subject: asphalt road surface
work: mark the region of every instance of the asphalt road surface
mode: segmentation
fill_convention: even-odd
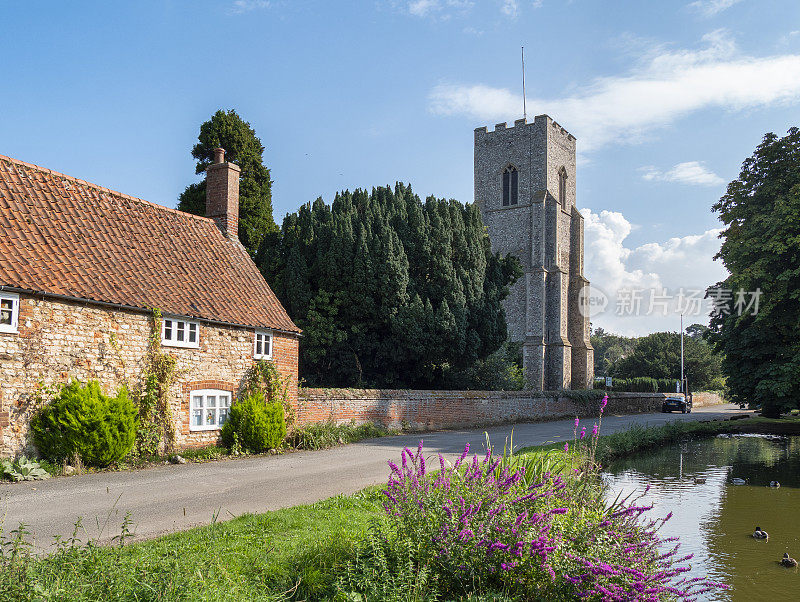
[[[513,429],[514,448],[572,439],[573,419],[550,422],[528,423],[479,429],[445,431],[372,439],[327,450],[290,453],[278,456],[223,460],[200,464],[168,465],[140,470],[97,473],[32,482],[0,484],[0,512],[4,513],[3,528],[6,534],[23,522],[34,536],[36,550],[40,553],[49,549],[56,534],[66,538],[72,534],[75,522],[81,517],[84,530],[79,535],[83,541],[92,538],[104,543],[119,532],[124,516],[130,511],[137,540],[210,523],[215,514],[220,522],[245,513],[256,513],[309,503],[340,494],[349,494],[367,486],[384,482],[388,476],[387,460],[397,460],[404,446],[415,448],[422,438],[427,455],[439,452],[450,458],[461,453],[467,441],[473,451],[481,452],[485,447],[484,432],[488,432],[493,444],[501,447]],[[696,409],[690,414],[649,414],[603,417],[601,435],[622,430],[633,424],[659,425],[674,420],[706,420],[729,417],[741,413],[733,404]]]

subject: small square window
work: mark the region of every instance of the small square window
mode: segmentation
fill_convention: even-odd
[[[253,355],[254,359],[272,359],[272,333],[268,331],[256,331],[254,335],[254,348]]]
[[[13,333],[18,333],[19,296],[11,293],[0,293],[0,332]]]
[[[178,347],[195,348],[199,347],[199,323],[169,318],[163,320],[162,337],[162,345],[167,346]]]

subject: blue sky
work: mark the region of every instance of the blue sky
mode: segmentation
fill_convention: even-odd
[[[235,108],[255,129],[266,147],[265,160],[272,171],[275,220],[320,195],[329,201],[337,190],[407,181],[420,193],[472,201],[472,129],[521,117],[519,46],[526,46],[528,116],[546,112],[577,136],[579,145],[578,204],[586,217],[587,276],[611,296],[622,287],[706,287],[725,273],[709,259],[718,247],[716,219],[709,209],[766,131],[782,133],[797,122],[800,93],[800,3],[793,1],[718,0],[643,2],[524,0],[397,0],[350,2],[221,0],[200,2],[79,2],[4,3],[2,7],[4,74],[1,84],[0,153],[170,206],[195,175],[190,151],[201,123],[219,108]],[[620,332],[637,333],[673,326],[674,316],[621,317],[608,312],[594,322]]]

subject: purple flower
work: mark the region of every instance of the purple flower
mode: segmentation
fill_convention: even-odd
[[[574,423],[575,429],[577,429],[579,425],[579,417],[576,416],[575,418],[575,422]]]
[[[586,432],[586,428],[585,426],[581,428],[580,438],[581,440],[585,438]]]
[[[599,428],[597,424],[594,424],[592,431],[592,437],[596,437],[598,434]]]
[[[564,446],[564,452],[568,452],[569,450],[569,445],[567,441]]]

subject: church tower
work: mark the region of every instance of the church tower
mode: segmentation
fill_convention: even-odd
[[[513,287],[504,304],[509,330],[509,341],[522,342],[525,378],[529,387],[536,390],[547,390],[588,388],[593,378],[593,351],[589,338],[589,313],[581,310],[590,284],[583,274],[583,217],[575,207],[576,139],[547,115],[539,115],[530,123],[521,118],[509,129],[505,123],[497,124],[491,133],[484,126],[475,130],[474,163],[475,202],[479,205],[490,239],[493,252],[510,253],[519,258],[525,273]]]

